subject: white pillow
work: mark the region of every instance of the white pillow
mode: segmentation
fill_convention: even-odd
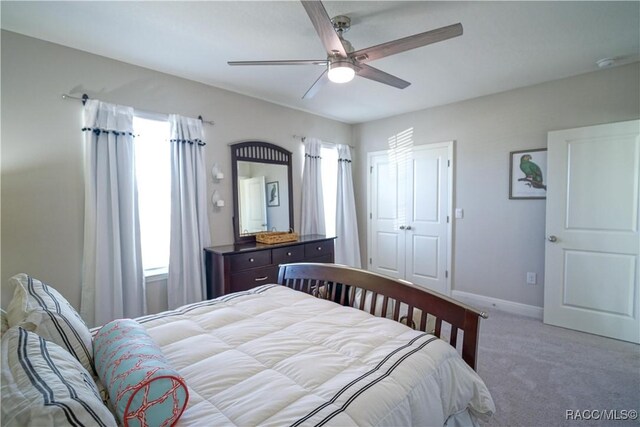
[[[77,425],[94,426],[117,426],[115,418],[101,400],[92,377],[74,357],[61,347],[19,327],[12,327],[1,338],[1,387],[0,392],[2,396],[1,423],[5,427],[30,425],[35,426]]]
[[[97,375],[93,366],[93,359],[92,336],[87,326],[77,312],[59,292],[42,282],[25,274],[21,273],[9,279],[9,282],[15,286],[14,295],[8,307],[8,315],[9,327],[18,326],[36,333],[46,340],[51,341],[66,349],[80,361],[86,370],[96,377]]]

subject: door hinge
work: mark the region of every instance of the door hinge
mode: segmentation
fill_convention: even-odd
[[[371,212],[369,218],[372,219],[372,214]]]
[[[372,264],[372,258],[369,258],[369,264]]]
[[[450,167],[450,160],[447,160],[447,166]]]
[[[450,217],[448,215],[446,221],[447,219],[447,223],[451,222],[450,221]]]
[[[373,171],[373,166],[370,166],[370,175]]]
[[[445,270],[445,278],[448,278],[448,270]]]

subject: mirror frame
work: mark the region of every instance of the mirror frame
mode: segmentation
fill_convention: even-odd
[[[283,165],[287,166],[288,187],[289,201],[289,225],[290,229],[294,229],[293,207],[292,158],[292,154],[290,151],[271,143],[259,141],[249,141],[231,145],[231,162],[233,194],[233,217],[234,239],[236,244],[248,243],[255,242],[255,234],[241,235],[239,226],[238,183],[238,161],[244,161]]]

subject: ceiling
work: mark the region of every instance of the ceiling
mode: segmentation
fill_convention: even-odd
[[[357,49],[460,22],[465,29],[462,36],[374,61],[368,64],[413,83],[402,90],[361,78],[345,84],[328,83],[313,99],[302,100],[302,96],[322,72],[322,66],[276,66],[232,67],[227,65],[227,60],[326,59],[325,51],[302,5],[297,1],[126,2],[21,2],[1,1],[1,25],[4,29],[211,85],[348,123],[359,123],[597,70],[596,61],[606,57],[617,58],[616,65],[638,61],[640,53],[640,1],[469,2],[327,1],[323,4],[331,17],[342,14],[352,18],[352,28],[345,36]]]

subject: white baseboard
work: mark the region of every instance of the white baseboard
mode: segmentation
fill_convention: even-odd
[[[541,307],[514,302],[475,294],[456,290],[452,290],[451,294],[453,298],[474,306],[491,308],[510,313],[534,318],[542,320],[543,316],[543,308]]]

